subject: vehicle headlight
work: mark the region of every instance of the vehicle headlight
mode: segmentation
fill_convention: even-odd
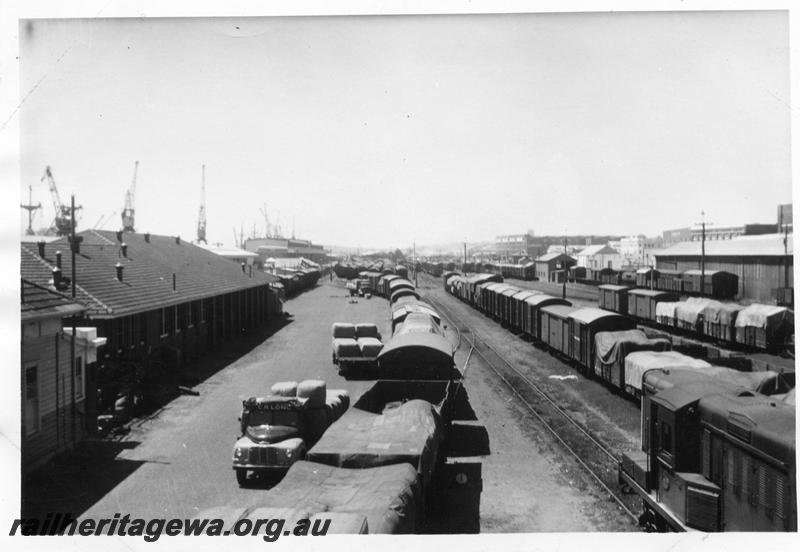
[[[287,459],[291,459],[293,455],[293,451],[291,449],[287,449],[285,455]]]
[[[236,447],[234,453],[234,457],[238,459],[241,459],[245,454],[245,449],[241,447]]]

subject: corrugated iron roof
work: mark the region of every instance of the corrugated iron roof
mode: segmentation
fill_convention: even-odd
[[[784,234],[767,234],[769,235],[741,236],[727,240],[705,240],[705,257],[714,256],[786,256],[783,240]],[[657,257],[684,256],[701,256],[701,241],[690,241],[676,244],[659,252],[653,253]],[[793,255],[793,241],[791,233],[787,241],[788,254]]]
[[[256,270],[243,272],[241,266],[198,246],[166,236],[150,235],[147,243],[144,234],[125,233],[122,238],[127,247],[127,255],[123,256],[114,232],[89,230],[79,233],[83,238],[76,260],[77,278],[77,300],[87,307],[89,316],[103,318],[131,314],[259,286],[278,281],[277,277]],[[65,237],[46,244],[44,258],[40,257],[36,245],[21,243],[21,272],[23,277],[37,284],[47,286],[56,263],[55,252],[62,251],[62,273],[66,278],[71,275],[71,256],[69,243]],[[118,262],[123,268],[122,282],[117,279],[115,266]],[[175,277],[175,290],[173,290],[173,273]]]

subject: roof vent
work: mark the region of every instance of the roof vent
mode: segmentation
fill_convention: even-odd
[[[44,258],[45,252],[45,248],[46,242],[44,241],[38,241],[37,243],[38,253],[40,257]]]
[[[124,268],[122,264],[118,262],[115,266],[116,272],[116,276],[119,281],[123,281],[123,272]]]
[[[150,243],[150,233],[146,233],[145,232],[144,237],[146,243]]]
[[[181,240],[180,236],[176,236],[175,240],[176,244],[180,245],[181,241]]]
[[[126,243],[124,242],[122,242],[120,247],[120,251],[122,256],[127,258],[127,249],[128,247]]]
[[[245,262],[241,262],[241,267],[243,274],[246,270],[246,264]]]
[[[60,251],[56,251],[56,265],[60,270],[62,267],[62,252]]]
[[[56,289],[60,289],[62,284],[61,279],[61,269],[58,267],[54,268],[53,268],[52,272],[53,280],[53,284]]]

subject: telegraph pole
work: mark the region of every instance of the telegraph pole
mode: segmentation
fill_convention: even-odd
[[[562,299],[566,299],[566,291],[567,269],[567,236],[565,228],[564,243],[564,256],[562,264],[563,269],[564,273],[563,272],[562,289]]]
[[[72,402],[71,408],[72,418],[72,436],[73,444],[76,440],[76,428],[75,424],[76,410],[76,402],[75,377],[76,373],[75,358],[75,342],[77,334],[76,329],[76,317],[74,313],[71,317],[72,334],[70,342],[70,352],[71,382],[70,386]],[[78,246],[76,236],[75,209],[74,193],[71,197],[71,233],[70,237],[71,241],[71,296],[74,302],[76,296],[76,250]]]
[[[414,274],[414,279],[415,287],[418,287],[417,274],[417,262],[415,244],[415,240],[412,245],[413,249]]]
[[[702,220],[701,225],[702,230],[701,239],[702,237],[701,246],[701,283],[700,296],[703,297],[705,296],[705,250],[706,228],[705,214],[704,211],[701,211]]]

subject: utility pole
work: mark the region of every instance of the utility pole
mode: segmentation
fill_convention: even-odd
[[[702,230],[701,239],[701,283],[700,296],[703,297],[705,296],[705,250],[706,228],[705,214],[704,211],[701,211],[702,220],[701,225]]]
[[[784,265],[784,288],[789,288],[788,281],[789,264],[788,247],[788,224],[784,224],[784,236],[783,240],[785,256]]]
[[[562,287],[562,299],[566,299],[566,291],[567,269],[567,237],[566,230],[565,228],[564,243],[564,256],[562,264],[564,272],[563,276]]]
[[[417,261],[416,257],[415,240],[413,243],[413,253],[414,271],[414,275],[415,287],[419,286],[418,285],[417,276]]]
[[[73,313],[71,317],[72,334],[70,342],[71,390],[72,403],[71,407],[72,419],[72,439],[74,444],[76,438],[76,431],[75,422],[76,412],[75,371],[76,373],[75,358],[76,322],[76,317]],[[75,227],[75,200],[74,193],[71,197],[71,258],[71,296],[74,302],[76,296],[76,250],[78,246]]]
[[[467,261],[467,243],[468,242],[464,241],[464,265],[466,265]],[[463,267],[462,265],[462,269],[463,271]]]

